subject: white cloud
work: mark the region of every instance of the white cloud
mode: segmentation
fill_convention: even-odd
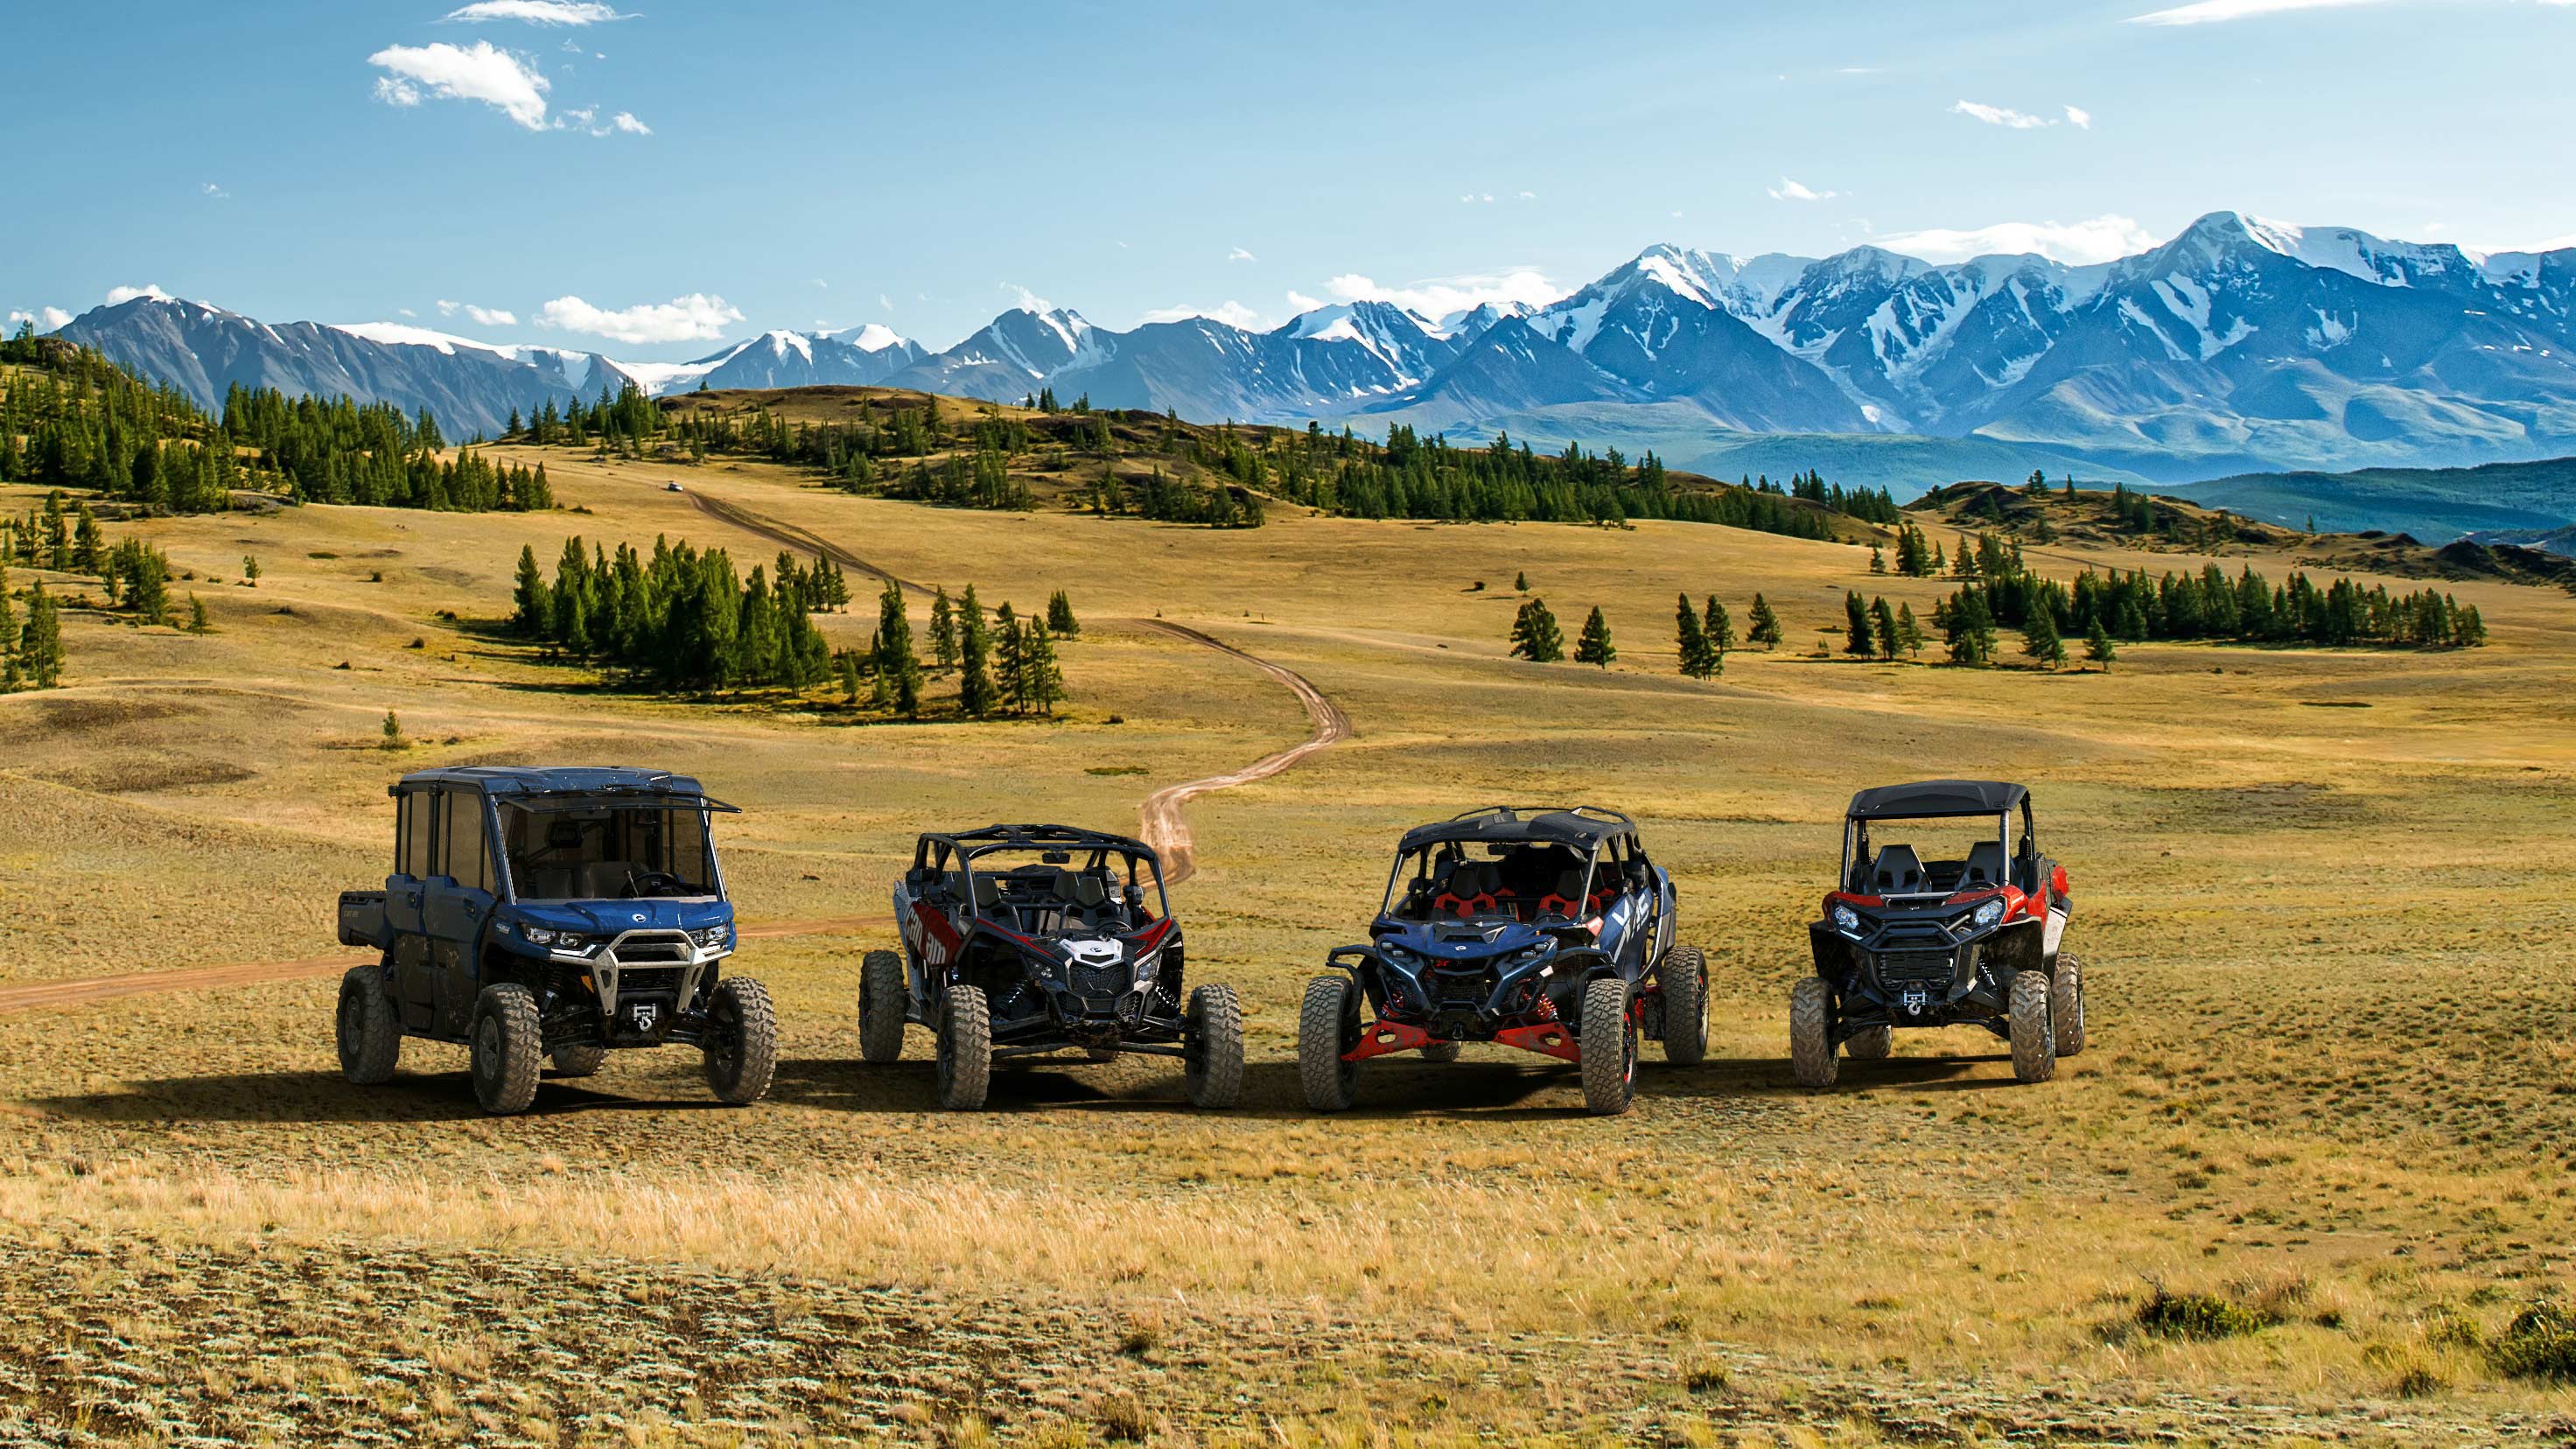
[[[215,182],[207,182],[202,185],[201,194],[210,199],[225,200],[230,199],[230,193]]]
[[[140,287],[130,286],[119,286],[111,289],[106,295],[106,304],[112,306],[119,305],[140,298],[149,298],[161,301],[173,300],[168,294],[156,284],[146,284]]]
[[[1245,248],[1237,246],[1230,249],[1226,259],[1230,262],[1254,262],[1258,259]]]
[[[1299,291],[1291,289],[1285,295],[1286,300],[1293,312],[1299,314],[1314,310],[1325,305],[1320,299],[1309,296]]]
[[[1835,73],[1843,75],[1867,75],[1880,73],[1881,67],[1861,66],[1848,66],[1838,68]]]
[[[1517,193],[1518,199],[1525,201],[1534,201],[1538,199],[1535,192],[1527,190],[1523,190]]]
[[[1830,190],[1818,192],[1795,180],[1783,177],[1780,187],[1768,189],[1768,193],[1774,200],[1789,200],[1807,202],[1821,201],[1835,197],[1842,193]]]
[[[476,0],[448,14],[445,19],[456,22],[515,21],[544,25],[582,26],[631,18],[617,12],[609,5],[588,0]]]
[[[454,316],[461,308],[462,304],[452,300],[441,299],[435,302],[435,306],[442,316]]]
[[[881,292],[878,298],[881,308],[888,311],[892,310],[893,305],[888,295]]]
[[[1361,274],[1345,274],[1328,279],[1327,290],[1339,301],[1385,300],[1432,318],[1489,303],[1525,303],[1536,307],[1568,296],[1569,289],[1558,286],[1535,269],[1523,268],[1489,274],[1474,274],[1427,279],[1397,287],[1384,286]]]
[[[416,310],[407,308],[397,308],[398,315],[407,318],[417,318]]]
[[[1248,331],[1264,330],[1273,324],[1264,315],[1234,300],[1229,300],[1215,307],[1179,306],[1149,310],[1139,320],[1145,323],[1173,322],[1195,317],[1205,317]]]
[[[469,304],[465,309],[469,318],[477,324],[485,326],[515,326],[519,322],[516,314],[509,310],[483,307]]]
[[[2062,108],[2068,122],[2079,129],[2089,130],[2092,125],[2092,115],[2087,111],[2072,105],[2067,105]]]
[[[545,130],[548,82],[530,61],[480,40],[468,48],[440,42],[425,46],[389,46],[368,57],[368,63],[391,73],[378,79],[375,96],[389,104],[405,107],[419,105],[425,91],[436,98],[479,101],[499,109],[515,123],[530,130]]]
[[[625,133],[648,136],[653,134],[651,128],[630,113],[621,111],[612,118],[611,124],[615,130]]]
[[[1962,100],[1949,107],[1951,113],[1967,115],[1984,123],[2014,129],[2031,129],[2048,127],[2057,124],[2055,120],[2025,113],[2009,108]]]
[[[1886,249],[1940,263],[1960,261],[1983,255],[2037,253],[2068,264],[2083,265],[2109,261],[2150,249],[2159,239],[2131,217],[2109,214],[2068,225],[2054,222],[2009,222],[1968,230],[1932,229],[1894,233],[1877,240]]]
[[[2198,2],[2130,17],[2129,23],[2165,26],[2181,26],[2224,22],[2278,13],[2314,9],[2341,8],[2376,3],[2381,0],[2198,0]]]
[[[34,311],[12,310],[7,313],[7,326],[12,333],[23,324],[33,324],[39,333],[50,333],[58,330],[73,319],[70,313],[58,307],[46,306]]]
[[[573,295],[546,301],[537,317],[540,326],[596,335],[636,345],[719,339],[726,325],[744,320],[744,315],[717,295],[692,294],[661,304],[645,304],[618,310],[600,309]]]

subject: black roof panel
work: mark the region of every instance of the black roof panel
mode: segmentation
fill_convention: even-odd
[[[664,771],[630,767],[569,767],[463,766],[420,771],[403,776],[396,788],[426,784],[441,784],[473,788],[495,796],[508,795],[570,793],[641,793],[703,796],[705,792],[696,779]]]
[[[2029,792],[2020,784],[1959,780],[1936,780],[1864,789],[1853,796],[1846,815],[1854,819],[1917,818],[1995,814],[2018,808]]]
[[[1591,806],[1551,807],[1493,806],[1471,811],[1451,819],[1415,827],[1405,833],[1398,849],[1407,851],[1438,843],[1556,843],[1593,851],[1610,838],[1635,835],[1634,822],[1625,814]]]

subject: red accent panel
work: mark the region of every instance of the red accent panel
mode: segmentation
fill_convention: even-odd
[[[916,919],[920,921],[926,933],[951,950],[961,944],[962,938],[953,925],[941,911],[916,908],[915,913]]]
[[[1881,896],[1838,891],[1828,894],[1824,899],[1824,912],[1829,915],[1832,906],[1837,903],[1876,908],[1885,905]]]
[[[1347,1062],[1358,1062],[1372,1057],[1419,1048],[1432,1043],[1434,1039],[1423,1028],[1397,1023],[1381,1021],[1363,1030],[1360,1044],[1343,1054],[1341,1059]]]
[[[1139,952],[1150,950],[1159,945],[1169,933],[1173,925],[1173,918],[1168,917],[1155,922],[1143,931],[1130,938],[1133,945]]]
[[[1499,1043],[1517,1048],[1574,1062],[1581,1061],[1580,1048],[1574,1030],[1562,1025],[1530,1025],[1501,1029],[1494,1039]]]

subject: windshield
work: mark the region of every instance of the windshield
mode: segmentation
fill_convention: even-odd
[[[544,798],[528,803],[503,801],[500,816],[510,875],[518,900],[530,901],[713,897],[722,894],[704,806],[695,800],[571,800]]]
[[[1078,851],[1031,845],[994,847],[974,852],[965,862],[972,873],[976,912],[1023,933],[1053,935],[1083,932],[1134,934],[1169,914],[1158,866],[1151,855],[1104,846]]]
[[[1611,870],[1592,871],[1590,858],[1573,847],[1551,843],[1461,844],[1450,841],[1399,853],[1381,914],[1407,921],[1499,919],[1523,922],[1576,920],[1605,903],[1616,892]]]
[[[1946,896],[2005,884],[2010,879],[2007,837],[2010,818],[2000,813],[1983,816],[1879,819],[1847,822],[1843,888],[1852,893],[1885,897],[1920,895]]]

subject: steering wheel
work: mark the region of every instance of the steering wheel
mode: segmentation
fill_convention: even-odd
[[[687,883],[670,872],[655,870],[628,873],[628,898],[642,898],[648,894],[676,893],[688,889]]]

